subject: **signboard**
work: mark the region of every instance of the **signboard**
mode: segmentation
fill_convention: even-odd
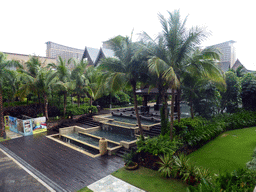
[[[4,119],[5,123],[5,127],[7,127],[7,125],[9,125],[9,129],[14,132],[17,133],[21,134],[25,136],[39,133],[46,132],[47,132],[46,118],[45,117],[41,117],[32,119],[28,119],[24,120],[18,119],[14,117],[9,116],[5,116]]]
[[[5,129],[9,129],[9,116],[4,116]]]
[[[9,116],[9,126],[10,130],[16,133],[18,133],[17,126],[17,120],[16,122],[17,118]]]
[[[46,117],[41,117],[37,118],[31,119],[32,122],[33,134],[44,132],[48,131],[47,130],[46,121]]]
[[[33,135],[32,123],[30,119],[26,120],[23,120],[23,124],[24,134],[23,132],[24,136],[30,135]]]

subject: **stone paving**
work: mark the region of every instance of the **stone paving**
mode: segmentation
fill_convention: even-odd
[[[94,183],[89,185],[88,188],[95,192],[145,192],[145,191],[138,188],[117,178],[111,175],[109,175],[99,180]]]
[[[5,130],[6,134],[8,138],[13,139],[21,137],[23,137],[23,135],[19,134],[9,130]]]

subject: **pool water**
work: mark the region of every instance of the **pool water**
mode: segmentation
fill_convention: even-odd
[[[120,129],[119,131],[103,130],[99,130],[89,133],[96,136],[103,137],[109,140],[116,141],[114,142],[126,141],[128,142],[136,140],[136,138],[132,132],[128,133],[129,134],[125,134],[121,131],[124,129]]]
[[[90,136],[78,133],[70,133],[72,134],[68,134],[68,136],[78,140],[83,141],[90,144],[95,146],[99,146],[99,140],[98,138],[90,137]],[[108,142],[108,147],[111,148],[118,146],[119,145],[117,145],[113,143]]]
[[[112,116],[107,116],[106,118],[114,119],[116,121],[124,122],[126,123],[137,124],[137,119],[130,118],[128,117]],[[141,124],[146,125],[151,125],[156,123],[158,122],[150,121],[149,121],[141,119]]]

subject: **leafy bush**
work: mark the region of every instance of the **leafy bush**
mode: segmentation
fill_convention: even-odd
[[[78,115],[87,114],[91,112],[92,113],[97,113],[98,111],[96,106],[90,106],[84,105],[80,105],[80,107],[79,107],[76,105],[68,105],[66,109],[66,116],[71,116]],[[63,111],[62,112],[63,114]]]
[[[161,166],[160,167],[158,171],[161,173],[162,176],[167,177],[171,177],[172,169],[174,161],[173,156],[168,153],[168,154],[163,155],[165,156],[161,156],[159,157],[161,161],[157,163]]]
[[[135,163],[136,159],[136,152],[133,151],[133,148],[130,153],[126,153],[123,155],[123,159],[126,165],[128,166],[133,164],[134,161]]]
[[[217,177],[216,181],[212,183],[208,182],[204,179],[202,179],[202,181],[197,187],[189,186],[188,190],[186,191],[191,192],[202,192],[200,191],[209,192],[217,192],[221,191],[230,192],[245,192],[245,191],[249,192],[253,191],[256,183],[256,172],[253,172],[249,170],[243,169],[238,169],[236,172],[236,170],[231,173],[227,172],[222,173]]]
[[[11,103],[5,102],[3,103],[3,107],[8,107],[13,106],[11,107],[18,106],[27,105],[27,101],[17,101],[13,102],[9,102]],[[28,104],[30,104],[35,103],[33,101],[29,101]]]
[[[160,167],[158,171],[160,172],[162,176],[167,177],[171,177],[183,180],[189,184],[193,185],[196,183],[200,182],[202,178],[204,178],[208,180],[206,181],[211,181],[212,177],[211,179],[210,173],[208,169],[205,169],[195,166],[195,164],[191,163],[187,157],[183,154],[181,154],[177,156],[173,156],[170,154],[165,154],[164,156],[160,156],[160,160],[162,160],[157,164],[160,164]]]
[[[212,139],[216,137],[224,131],[244,128],[254,126],[256,125],[256,112],[251,111],[247,111],[241,110],[240,112],[229,114],[221,114],[215,117],[211,120],[207,120],[202,118],[198,118],[190,119],[192,118],[181,119],[180,123],[176,120],[174,123],[175,131],[176,135],[178,135],[182,138],[184,143],[188,144],[190,146],[200,146]]]
[[[248,73],[242,78],[241,84],[242,90],[241,95],[243,106],[246,109],[251,110],[255,110],[256,108],[256,78],[254,74]]]
[[[153,155],[157,156],[165,154],[174,154],[175,152],[181,144],[182,143],[174,138],[172,142],[167,134],[164,136],[160,135],[159,136],[151,138],[147,138],[143,140],[141,137],[137,142],[137,152],[142,152],[149,153]]]

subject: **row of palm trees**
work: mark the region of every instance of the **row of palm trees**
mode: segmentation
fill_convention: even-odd
[[[170,133],[170,138],[173,138],[174,105],[175,91],[177,94],[178,120],[180,120],[180,109],[181,89],[189,90],[191,100],[193,96],[193,91],[197,82],[202,80],[211,81],[217,83],[225,89],[225,82],[221,71],[218,67],[216,63],[220,58],[220,52],[216,49],[210,47],[203,49],[198,48],[200,44],[207,36],[204,30],[197,27],[187,30],[185,27],[187,19],[181,20],[179,11],[174,11],[173,13],[169,12],[169,17],[167,20],[163,15],[159,14],[160,21],[162,25],[162,31],[156,39],[152,39],[146,32],[141,33],[141,42],[132,42],[132,38],[119,38],[114,38],[109,41],[115,53],[116,58],[108,58],[101,61],[100,68],[107,71],[108,78],[108,82],[111,82],[111,89],[119,89],[121,83],[129,83],[133,89],[135,109],[141,136],[143,131],[138,113],[137,102],[135,94],[136,86],[138,82],[148,84],[152,87],[157,87],[159,91],[159,95],[162,100],[165,118],[168,118],[166,92],[169,87],[172,91],[172,100],[170,120],[171,120]],[[191,101],[191,113],[193,118],[193,107]]]
[[[58,64],[50,64],[46,67],[42,67],[42,64],[37,57],[32,57],[26,64],[26,69],[20,68],[20,84],[18,93],[19,97],[24,97],[31,93],[37,95],[40,104],[40,96],[43,96],[45,116],[48,120],[48,114],[47,110],[48,102],[48,98],[51,93],[57,90],[64,96],[64,116],[66,112],[67,97],[70,92],[75,93],[78,99],[78,106],[80,103],[80,98],[85,95],[90,98],[90,104],[107,92],[114,92],[123,88],[127,85],[132,87],[133,93],[134,105],[140,133],[143,137],[143,129],[142,129],[137,106],[136,88],[140,85],[147,85],[158,88],[160,97],[163,104],[165,118],[168,119],[166,91],[170,88],[172,91],[172,104],[174,103],[175,93],[177,93],[178,103],[178,120],[180,120],[180,110],[179,103],[181,95],[181,90],[186,90],[191,100],[195,95],[193,93],[196,88],[195,86],[203,79],[205,81],[211,81],[219,84],[225,86],[223,76],[216,64],[220,54],[218,50],[212,48],[208,48],[201,50],[199,46],[201,42],[206,36],[205,32],[199,28],[192,28],[188,30],[185,27],[186,19],[182,21],[178,10],[171,13],[170,11],[168,20],[161,13],[159,16],[163,29],[156,39],[152,39],[145,31],[141,35],[141,40],[138,42],[133,42],[131,37],[126,37],[118,36],[108,41],[111,47],[115,53],[115,57],[102,59],[98,67],[88,66],[86,61],[82,60],[79,62],[73,59],[66,61],[59,57]],[[0,70],[4,71],[8,65],[14,65],[19,66],[17,62],[6,62],[3,58],[0,62],[1,66]],[[170,138],[173,138],[172,130],[173,130],[174,105],[171,105],[171,119],[170,133]],[[74,66],[72,71],[68,67],[72,62]],[[2,96],[0,91],[0,108],[2,105]],[[193,107],[191,101],[191,113],[193,118]],[[1,121],[3,120],[1,111],[0,116]],[[2,63],[9,63],[4,65],[2,68]],[[3,129],[2,123],[1,128]]]

